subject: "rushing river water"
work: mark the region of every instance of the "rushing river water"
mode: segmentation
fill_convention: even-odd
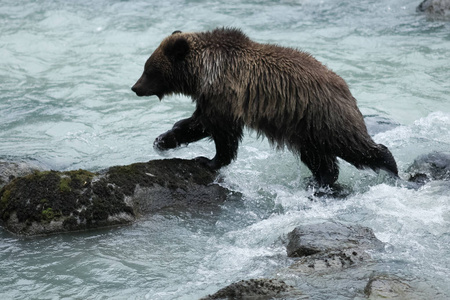
[[[161,158],[152,148],[153,139],[181,118],[188,117],[194,109],[190,99],[178,96],[166,97],[161,103],[156,97],[139,98],[129,89],[142,73],[144,62],[164,37],[176,30],[202,31],[221,26],[239,27],[254,40],[294,47],[311,53],[347,81],[364,115],[381,117],[396,125],[375,134],[374,139],[390,148],[398,163],[401,177],[407,178],[405,171],[417,156],[435,151],[450,151],[450,21],[431,20],[414,11],[420,0],[334,1],[284,0],[276,1],[129,1],[107,0],[48,1],[0,0],[0,159],[31,162],[48,169],[69,170],[81,168],[92,170]],[[272,276],[292,262],[285,254],[285,235],[297,225],[332,220],[371,227],[378,238],[389,245],[388,251],[378,255],[380,271],[406,278],[426,291],[428,299],[448,299],[450,295],[450,183],[434,181],[415,191],[389,181],[384,174],[358,170],[342,161],[339,182],[350,192],[344,199],[322,199],[311,201],[312,191],[305,186],[310,173],[291,153],[272,150],[266,139],[257,139],[255,133],[246,132],[237,161],[220,171],[223,185],[244,195],[241,200],[227,202],[211,212],[182,211],[158,213],[128,227],[29,239],[18,238],[0,228],[0,299],[198,299],[238,280]],[[352,299],[361,294],[350,269],[331,285],[318,276],[316,284],[294,277],[293,282],[313,299]],[[213,155],[214,145],[206,140],[168,153],[166,157],[190,158],[201,155]]]

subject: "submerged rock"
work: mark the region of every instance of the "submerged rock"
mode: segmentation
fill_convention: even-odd
[[[372,136],[379,133],[388,131],[400,126],[400,124],[392,120],[382,116],[376,115],[365,115],[364,118],[365,123],[368,131],[371,136]]]
[[[422,155],[415,159],[413,163],[406,171],[410,176],[409,181],[420,184],[424,184],[432,180],[450,180],[450,154],[442,152],[433,152],[428,154]]]
[[[414,300],[425,299],[420,296],[417,293],[411,286],[402,279],[398,278],[394,276],[386,275],[378,275],[372,277],[369,281],[364,290],[364,292],[368,299],[403,299]]]
[[[267,299],[285,299],[288,295],[290,300],[294,294],[296,295],[295,299],[302,299],[301,292],[295,291],[293,287],[288,285],[283,281],[275,279],[252,279],[250,280],[243,280],[232,284],[220,290],[213,294],[201,299],[202,300],[232,299],[264,300]]]
[[[31,174],[14,179],[0,190],[0,220],[6,229],[16,234],[28,236],[83,230],[102,227],[130,224],[142,215],[156,212],[166,207],[201,207],[208,204],[215,204],[225,201],[229,192],[215,183],[216,173],[204,168],[193,160],[167,159],[129,165],[112,167],[102,173],[94,173],[83,170],[62,172],[52,171],[36,171]]]

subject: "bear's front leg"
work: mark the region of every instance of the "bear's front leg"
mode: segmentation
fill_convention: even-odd
[[[198,119],[195,113],[190,118],[184,119],[179,121],[175,123],[172,129],[162,134],[156,138],[153,145],[156,150],[166,150],[175,148],[183,144],[191,143],[210,136]]]
[[[210,127],[208,125],[208,131],[212,132],[212,137],[215,143],[216,153],[215,157],[212,160],[205,157],[197,157],[195,160],[205,165],[210,168],[215,170],[227,165],[238,156],[237,155],[239,143],[242,139],[243,133],[243,125],[234,124],[231,122],[225,122],[223,123],[215,124]]]

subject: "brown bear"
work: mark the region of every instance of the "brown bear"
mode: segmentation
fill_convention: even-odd
[[[201,156],[195,159],[216,170],[236,159],[239,143],[242,139],[244,126],[257,130],[258,136],[265,135],[271,144],[279,148],[286,147],[300,156],[301,161],[309,168],[320,186],[332,185],[338,178],[339,171],[337,156],[359,168],[383,169],[398,177],[397,165],[390,151],[383,145],[375,143],[368,134],[362,115],[346,83],[343,79],[307,53],[290,48],[254,42],[238,29],[220,28],[209,32],[187,33],[176,31],[163,40],[147,61],[142,76],[131,89],[139,96],[157,95],[160,100],[166,95],[179,94],[190,96],[197,105],[192,117],[176,122],[172,129],[158,137],[153,145],[161,151],[209,137],[215,141],[216,156],[211,160]]]

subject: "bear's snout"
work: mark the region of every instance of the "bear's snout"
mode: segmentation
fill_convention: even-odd
[[[136,93],[137,96],[141,96],[140,97],[145,95],[145,94],[137,83],[131,87],[131,90]]]

